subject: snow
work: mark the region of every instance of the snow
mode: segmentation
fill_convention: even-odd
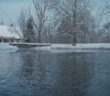
[[[110,50],[110,44],[108,43],[89,43],[91,44],[87,43],[89,44],[76,44],[76,46],[72,46],[72,44],[53,44],[50,46],[46,47],[36,48],[38,49],[46,51],[55,52],[93,52],[100,51],[104,50],[102,51],[109,50]]]
[[[63,49],[61,48],[70,49],[92,49],[99,48],[97,49],[101,48],[100,49],[110,48],[110,44],[108,43],[89,43],[87,44],[77,44],[74,46],[71,44],[54,44],[50,47],[57,49],[57,48],[60,49],[60,48]]]
[[[15,32],[11,32],[12,28],[4,25],[0,25],[0,38],[1,36],[4,37],[12,37],[19,38],[18,34]],[[18,27],[17,29],[19,31],[20,31]]]
[[[51,44],[51,46],[37,47],[35,47],[35,50],[39,51],[43,51],[56,52],[60,53],[61,52],[92,52],[105,51],[109,51],[110,49],[110,43],[94,43],[90,44],[76,44],[76,46],[72,46],[72,44]],[[9,50],[10,49],[12,50],[15,49],[13,50],[18,49],[17,47],[9,45],[8,43],[0,43],[0,50],[4,50],[2,49],[7,50]]]

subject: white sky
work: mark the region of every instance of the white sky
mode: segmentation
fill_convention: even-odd
[[[5,23],[9,23],[10,22],[9,18],[11,18],[13,22],[16,22],[21,10],[24,9],[28,9],[31,4],[32,4],[32,0],[0,0],[0,21],[1,23],[2,16],[3,18],[5,22]],[[96,16],[97,16],[97,14],[99,10],[99,9],[103,7],[105,3],[103,3],[107,1],[107,4],[108,2],[110,6],[110,0],[91,0],[92,4],[93,2],[93,8],[94,6],[93,11],[93,15]]]

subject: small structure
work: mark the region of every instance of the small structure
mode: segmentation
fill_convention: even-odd
[[[0,42],[19,42],[20,40],[20,38],[16,32],[11,32],[10,27],[4,25],[0,25]]]

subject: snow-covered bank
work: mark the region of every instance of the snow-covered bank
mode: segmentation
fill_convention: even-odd
[[[37,49],[49,51],[54,52],[91,52],[89,51],[94,52],[102,50],[110,50],[110,44],[108,43],[94,43],[88,44],[90,43],[86,44],[76,44],[76,46],[72,46],[72,44],[53,44],[50,46],[39,48],[35,48]]]
[[[72,44],[51,44],[51,46],[39,47],[35,47],[35,50],[47,51],[56,52],[94,52],[102,50],[108,50],[106,51],[110,50],[110,44],[108,43],[93,43],[91,44],[76,44],[76,46],[72,46]],[[9,50],[7,49],[11,50],[10,49],[12,50],[15,49],[13,50],[18,49],[17,47],[9,45],[8,43],[0,43],[0,50]]]
[[[56,48],[61,49],[59,48],[63,49],[61,48],[67,49],[65,48],[70,49],[68,48],[73,49],[97,49],[95,48],[100,49],[104,49],[108,48],[106,49],[110,48],[110,43],[90,43],[86,44],[77,44],[74,46],[71,44],[52,44],[51,48],[53,48],[58,49]]]

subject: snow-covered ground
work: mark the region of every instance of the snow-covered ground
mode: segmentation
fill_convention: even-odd
[[[53,44],[50,46],[43,47],[39,48],[35,48],[37,49],[49,51],[54,52],[94,52],[102,50],[110,50],[110,44],[108,43],[93,43],[89,44],[76,44],[76,46],[72,46],[72,44]]]
[[[93,51],[94,52],[100,50],[98,51],[103,50],[110,50],[110,44],[108,43],[93,43],[95,44],[91,43],[93,44],[77,44],[76,46],[72,46],[72,44],[51,44],[51,46],[40,47],[36,47],[35,50],[47,51],[54,52],[86,52]],[[19,49],[17,47],[9,45],[8,43],[0,43],[0,50],[1,50],[5,49],[3,50],[14,49]]]
[[[19,38],[18,34],[15,32],[13,31],[15,31],[14,28],[8,26],[2,25],[0,25],[0,38],[1,36],[4,37],[12,37]],[[17,27],[16,26],[16,30],[19,31],[20,34],[20,29]]]
[[[89,43],[87,44],[77,44],[74,46],[71,45],[73,44],[54,44],[50,47],[55,48],[61,49],[60,48],[62,49],[63,48],[67,49],[65,48],[70,49],[97,49],[95,48],[99,49],[103,49],[110,48],[110,44],[108,43]]]

